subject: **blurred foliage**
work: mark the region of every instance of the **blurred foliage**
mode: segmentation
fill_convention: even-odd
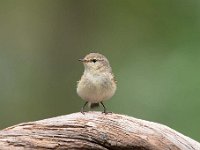
[[[84,102],[76,95],[76,81],[79,80],[83,70],[83,66],[76,60],[83,57],[90,52],[99,52],[105,55],[109,58],[118,82],[118,89],[115,96],[110,100],[105,103],[109,110],[118,113],[126,114],[135,117],[165,124],[178,131],[197,140],[200,140],[200,108],[200,72],[199,68],[200,62],[200,0],[171,0],[165,1],[153,0],[57,0],[0,0],[0,84],[0,129],[17,123],[42,119],[59,115],[67,114],[79,111]]]

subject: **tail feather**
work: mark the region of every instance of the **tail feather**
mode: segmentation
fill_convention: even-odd
[[[90,107],[91,109],[99,107],[101,105],[98,103],[90,103],[89,105],[89,109]]]

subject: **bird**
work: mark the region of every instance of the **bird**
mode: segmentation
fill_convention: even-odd
[[[85,111],[84,109],[87,104],[92,108],[96,106],[102,105],[104,109],[102,113],[108,114],[106,113],[108,113],[105,106],[102,102],[109,99],[114,95],[117,88],[116,80],[113,73],[112,74],[112,69],[108,60],[105,56],[99,53],[88,53],[83,59],[79,59],[79,61],[83,63],[84,67],[84,71],[83,74],[77,84],[77,93],[85,102],[82,108],[81,107],[81,112],[83,115]]]

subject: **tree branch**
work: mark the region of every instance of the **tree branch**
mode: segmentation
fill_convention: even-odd
[[[127,116],[123,115],[115,114],[108,114],[106,115],[99,112],[88,112],[84,114],[78,113],[71,114],[43,120],[39,121],[31,122],[24,123],[13,126],[0,131],[0,150],[15,149],[19,150],[24,149],[74,149],[81,150],[85,149],[106,150],[110,149],[115,150],[135,149],[140,150],[200,150],[200,143],[193,140],[164,125],[147,121],[142,120]]]

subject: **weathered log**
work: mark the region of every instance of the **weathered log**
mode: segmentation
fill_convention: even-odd
[[[71,114],[47,119],[33,122],[22,123],[5,129],[0,131],[0,150],[27,149],[74,149],[81,150],[85,149],[106,150],[110,149],[113,150],[123,150],[127,149],[140,150],[200,150],[200,144],[194,140],[181,134],[174,130],[164,125],[143,120],[123,115],[115,114],[103,114],[99,112],[88,112],[84,114],[78,113]]]

